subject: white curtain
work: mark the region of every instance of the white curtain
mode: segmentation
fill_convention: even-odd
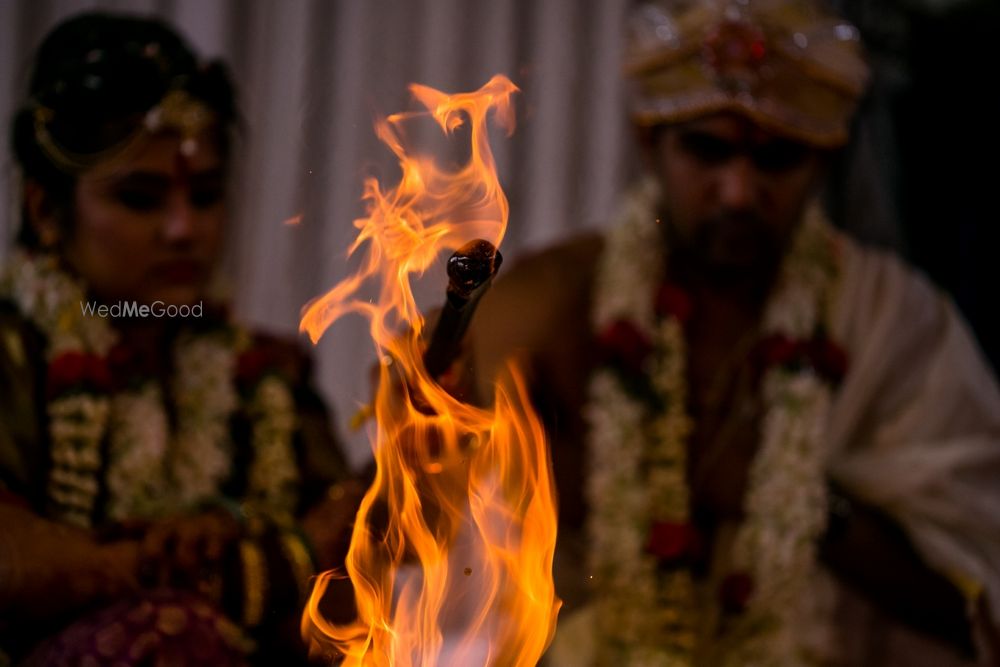
[[[522,90],[518,105],[518,128],[512,140],[497,134],[496,154],[503,184],[511,202],[511,225],[502,251],[509,262],[527,251],[607,222],[631,163],[620,77],[622,23],[627,0],[117,0],[1,0],[0,5],[0,107],[6,124],[25,91],[31,53],[51,26],[73,13],[94,8],[154,14],[173,22],[203,56],[219,57],[230,63],[239,91],[246,128],[236,163],[230,238],[224,269],[240,316],[257,327],[295,336],[301,306],[347,273],[346,249],[355,231],[351,223],[362,211],[359,201],[362,177],[373,174],[388,182],[396,178],[390,154],[375,138],[371,127],[375,116],[413,107],[405,86],[418,81],[447,91],[474,90],[496,72],[507,73]],[[362,434],[349,434],[346,420],[369,395],[367,369],[373,358],[363,321],[353,319],[336,324],[315,349],[318,383],[336,411],[335,428],[346,441],[353,462],[363,462],[369,448]],[[6,252],[18,224],[13,168],[8,150],[4,152],[3,220],[0,224],[0,256]],[[421,285],[422,302],[430,309],[443,298],[443,272],[432,272]],[[302,214],[302,224],[288,227],[282,221]]]

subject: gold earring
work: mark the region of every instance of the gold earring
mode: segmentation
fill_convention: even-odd
[[[59,232],[53,225],[45,224],[40,226],[39,233],[39,239],[43,248],[47,250],[52,250],[58,245],[59,239]]]

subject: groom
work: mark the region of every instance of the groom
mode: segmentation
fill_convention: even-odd
[[[633,16],[627,63],[633,117],[643,144],[647,175],[627,196],[616,224],[604,235],[577,239],[520,262],[486,296],[470,334],[471,366],[479,397],[487,401],[506,358],[517,354],[526,364],[537,406],[548,428],[560,501],[560,534],[555,572],[558,594],[566,601],[549,659],[553,664],[766,664],[937,665],[988,664],[1000,606],[1000,391],[951,301],[895,258],[860,246],[829,225],[815,199],[831,154],[848,140],[851,118],[869,77],[855,29],[809,2],[642,4]]]

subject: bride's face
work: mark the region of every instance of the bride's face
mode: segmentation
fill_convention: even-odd
[[[221,247],[225,217],[225,162],[212,140],[197,141],[195,151],[181,152],[181,138],[171,133],[153,136],[138,152],[124,160],[112,159],[89,170],[78,178],[74,194],[72,234],[62,245],[65,258],[87,284],[90,290],[103,301],[134,300],[142,303],[193,304],[203,297]]]

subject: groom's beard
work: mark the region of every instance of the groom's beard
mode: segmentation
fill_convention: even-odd
[[[726,211],[703,220],[685,234],[668,220],[666,225],[672,262],[676,261],[709,283],[724,286],[735,283],[764,288],[770,286],[789,244],[789,238],[752,211]]]

